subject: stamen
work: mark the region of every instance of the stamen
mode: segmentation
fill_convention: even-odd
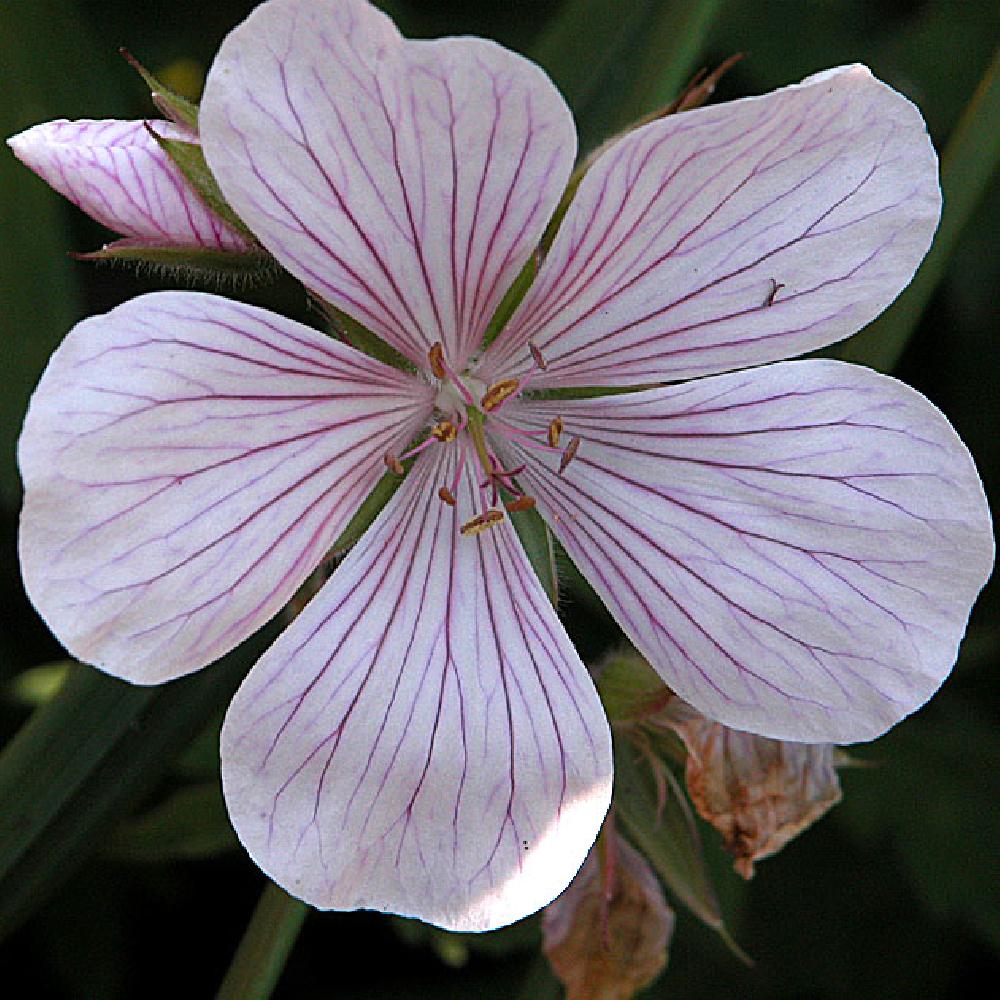
[[[390,471],[399,476],[405,475],[405,469],[398,456],[391,452],[386,452],[384,458],[385,464]]]
[[[422,442],[401,455],[399,460],[407,460],[412,458],[419,454],[438,441],[436,437],[430,436]]]
[[[499,382],[490,387],[482,397],[481,404],[482,409],[488,412],[498,408],[512,395],[517,392],[521,384],[518,379],[507,379]]]
[[[533,342],[529,342],[528,346],[536,366],[544,372],[547,368],[547,364],[540,350]]]
[[[442,501],[450,506],[455,507],[456,505],[456,500],[451,490],[445,486],[441,486],[438,491],[438,496]]]
[[[461,526],[460,533],[464,536],[475,536],[487,530],[504,519],[503,511],[492,508],[481,514],[474,517]]]
[[[429,364],[432,372],[439,380],[446,380],[448,373],[444,359],[444,352],[443,345],[439,342],[435,342],[430,349],[428,355]]]
[[[564,426],[562,419],[557,416],[550,423],[548,427],[547,438],[550,447],[557,448]]]
[[[515,512],[533,509],[536,505],[536,501],[531,497],[526,495],[522,495],[511,501],[505,502],[505,507],[508,512]]]
[[[431,430],[431,435],[439,441],[443,443],[454,441],[457,437],[458,431],[454,423],[449,420],[442,420],[433,426]]]
[[[570,441],[563,453],[561,458],[558,473],[562,474],[576,455],[582,440],[578,437],[574,437]]]

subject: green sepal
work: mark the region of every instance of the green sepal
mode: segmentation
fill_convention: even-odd
[[[670,892],[700,920],[719,935],[727,946],[740,960],[750,964],[750,960],[734,941],[725,925],[716,893],[709,876],[693,812],[677,779],[669,767],[652,754],[643,751],[641,743],[631,741],[620,730],[614,733],[614,809],[622,829],[654,868]]]
[[[334,554],[344,553],[360,539],[392,497],[403,482],[403,478],[391,472],[386,472],[371,492],[360,505],[345,529],[341,532],[332,549]]]
[[[199,144],[161,137],[151,126],[146,125],[150,134],[183,174],[192,187],[210,209],[234,229],[255,244],[255,239],[252,233],[228,204],[207,164],[202,148]]]
[[[399,370],[415,372],[416,368],[411,361],[369,329],[346,313],[310,292],[309,301],[325,319],[332,333],[348,345],[375,359]]]
[[[624,649],[610,654],[595,670],[597,689],[609,719],[612,723],[629,722],[639,722],[666,704],[673,695],[650,665],[634,650]]]
[[[487,347],[493,342],[509,320],[533,283],[538,272],[540,255],[533,252],[504,296],[491,319],[483,336],[482,343],[483,348]]]
[[[197,104],[183,97],[164,85],[124,47],[118,49],[122,56],[139,74],[149,87],[153,101],[160,110],[176,123],[185,125],[197,131],[199,110]]]
[[[229,820],[218,779],[180,788],[163,801],[137,816],[125,820],[115,829],[106,842],[105,852],[115,859],[145,863],[209,857],[240,847]]]
[[[553,606],[558,610],[559,600],[559,581],[554,539],[547,524],[535,509],[510,512],[510,519],[532,566]]]
[[[273,258],[261,251],[227,251],[195,246],[164,245],[137,239],[123,239],[110,243],[96,251],[71,254],[77,260],[98,262],[103,261],[146,267],[157,273],[191,275],[241,284],[269,280],[278,274],[278,268]]]

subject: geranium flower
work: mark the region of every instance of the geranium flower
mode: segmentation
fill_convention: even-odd
[[[570,112],[542,70],[492,42],[467,37],[408,42],[365,0],[270,0],[227,37],[209,75],[199,121],[204,153],[225,197],[266,249],[317,296],[365,324],[418,369],[398,371],[301,325],[259,309],[193,291],[147,295],[79,324],[56,353],[32,401],[19,451],[26,488],[20,547],[26,585],[41,614],[75,656],[136,683],[159,683],[203,667],[249,635],[287,603],[386,469],[413,467],[371,528],[249,675],[229,708],[222,735],[223,786],[236,831],[260,867],[291,892],[321,908],[393,910],[455,929],[491,929],[538,909],[568,884],[597,834],[611,795],[610,732],[593,686],[520,546],[505,508],[536,506],[628,635],[678,695],[723,724],[786,739],[845,742],[873,737],[924,702],[950,671],[972,602],[992,564],[991,526],[970,455],[941,414],[915,391],[869,370],[829,361],[792,362],[720,375],[831,344],[869,322],[905,287],[928,247],[940,212],[935,156],[916,108],[859,66],[835,69],[769,95],[656,121],[621,138],[589,170],[531,289],[493,345],[481,347],[490,316],[535,249],[569,178],[577,149]],[[562,387],[633,387],[695,377],[685,384],[583,399],[551,398]]]

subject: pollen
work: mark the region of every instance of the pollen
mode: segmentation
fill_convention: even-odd
[[[547,364],[540,350],[533,342],[529,342],[528,346],[533,359],[536,365],[540,370],[545,371],[547,368]]]
[[[430,433],[434,438],[443,443],[454,441],[457,437],[458,431],[454,423],[449,420],[442,420],[433,426]]]
[[[561,417],[555,417],[548,426],[547,437],[549,446],[553,448],[557,447],[564,427]]]
[[[396,475],[401,476],[405,474],[405,469],[398,456],[391,452],[386,452],[384,459],[386,467]]]
[[[536,502],[533,497],[523,495],[511,501],[506,501],[505,506],[506,510],[510,513],[532,509],[536,506]]]
[[[435,342],[430,349],[428,353],[428,360],[432,372],[439,380],[443,380],[447,378],[447,370],[444,359],[444,352],[443,345],[439,342]]]
[[[498,509],[490,508],[483,513],[474,517],[461,526],[460,533],[464,536],[469,537],[477,535],[489,529],[504,519],[504,513]]]
[[[559,466],[559,473],[564,472],[567,467],[577,454],[581,441],[580,437],[574,437],[569,442],[562,455]]]
[[[438,491],[438,495],[441,500],[448,505],[453,507],[456,506],[456,500],[451,490],[445,486],[441,486]]]
[[[490,387],[483,396],[481,402],[482,409],[488,412],[494,410],[519,389],[520,381],[516,379],[507,379],[499,382]]]

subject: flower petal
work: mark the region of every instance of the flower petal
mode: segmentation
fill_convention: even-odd
[[[485,363],[483,377],[489,382],[530,368],[529,342],[547,360],[547,370],[533,378],[534,385],[631,385],[711,374],[796,355],[845,338],[876,317],[907,285],[929,246],[941,211],[936,158],[918,109],[859,65],[829,71],[765,96],[671,116],[631,132],[602,156],[584,179],[539,276]]]
[[[675,692],[716,722],[775,738],[816,742],[847,742],[875,737],[927,700],[951,670],[974,598],[990,573],[993,550],[989,512],[971,457],[941,413],[913,389],[866,369],[829,360],[786,363],[658,390],[587,400],[522,404],[519,421],[538,432],[558,413],[567,433],[583,440],[561,477],[555,470],[558,460],[524,448],[515,460],[527,462],[526,483],[556,534],[638,648]]]
[[[405,41],[386,16],[363,0],[324,4],[296,0],[272,0],[260,7],[225,40],[209,75],[199,121],[207,159],[228,201],[277,259],[316,293],[367,326],[412,360],[425,365],[430,346],[442,341],[452,365],[459,370],[478,343],[494,310],[535,247],[568,179],[577,147],[572,118],[562,98],[539,67],[491,42],[472,38]]]
[[[478,491],[468,462],[452,509],[437,498],[438,484],[452,479],[459,447],[441,447],[422,457],[389,504],[331,579],[250,673],[230,707],[222,732],[222,781],[234,827],[255,861],[286,890],[320,908],[367,908],[402,913],[455,930],[485,930],[517,920],[551,901],[571,881],[598,832],[611,796],[610,730],[590,678],[562,629],[507,520],[474,537],[460,536],[458,526],[473,515]]]
[[[20,443],[19,458],[26,491],[21,523],[20,552],[27,593],[71,654],[136,683],[154,683],[191,672],[225,653],[276,613],[326,553],[384,469],[383,454],[407,441],[430,412],[432,390],[299,324],[259,309],[198,292],[148,294],[78,325],[55,353],[32,400]]]
[[[38,125],[7,140],[17,157],[60,193],[107,228],[128,237],[139,238],[161,246],[186,246],[234,251],[247,250],[247,242],[203,203],[146,128],[150,126],[163,138],[196,142],[192,132],[171,123],[159,121],[73,121],[59,120]]]

